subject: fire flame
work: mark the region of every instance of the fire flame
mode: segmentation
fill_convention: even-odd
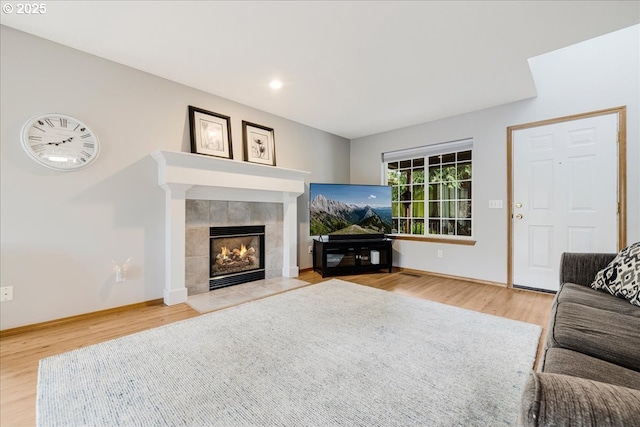
[[[228,258],[228,257],[232,252],[236,251],[237,254],[237,249],[232,250],[234,251],[230,251],[227,247],[223,246],[221,249],[221,256],[224,258]],[[247,250],[246,246],[243,243],[239,251],[239,255],[242,256]]]

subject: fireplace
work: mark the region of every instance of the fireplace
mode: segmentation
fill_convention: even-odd
[[[209,261],[210,269],[209,290],[240,284],[265,278],[265,225],[252,225],[250,226],[227,226],[210,228],[210,250]]]
[[[210,226],[239,225],[235,221],[243,218],[236,215],[224,223],[213,213],[217,204],[241,204],[278,204],[283,216],[277,223],[260,221],[255,223],[266,225],[267,236],[275,236],[279,243],[276,250],[271,247],[273,238],[269,237],[267,244],[269,252],[266,257],[266,276],[278,274],[272,277],[297,277],[299,273],[297,261],[298,243],[297,238],[299,225],[297,220],[298,204],[297,198],[304,193],[309,172],[176,151],[157,150],[150,154],[157,163],[157,174],[158,184],[165,192],[164,216],[165,232],[164,250],[165,256],[164,286],[163,293],[165,305],[173,305],[185,302],[191,289],[198,293],[207,292],[210,269],[210,263],[207,238]],[[193,214],[187,215],[187,201],[210,202],[210,210],[198,211],[194,219]],[[187,235],[197,235],[196,240],[187,239]]]

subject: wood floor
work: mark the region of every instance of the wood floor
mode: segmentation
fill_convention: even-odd
[[[43,358],[180,320],[200,315],[184,303],[169,307],[160,304],[118,312],[76,319],[70,322],[58,324],[13,335],[3,335],[0,339],[0,426],[5,427],[35,426],[35,407],[38,361]],[[342,276],[338,278],[364,285],[521,321],[537,324],[544,328],[541,344],[544,338],[553,296],[548,294],[499,287],[434,276],[415,271],[395,271],[391,273],[379,273],[351,276]],[[328,280],[311,271],[304,271],[299,278],[312,283]],[[540,343],[538,357],[542,347]]]

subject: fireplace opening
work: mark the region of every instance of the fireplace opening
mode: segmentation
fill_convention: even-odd
[[[228,227],[210,227],[210,275],[209,286],[210,290],[257,280],[265,279],[265,226],[232,226]]]

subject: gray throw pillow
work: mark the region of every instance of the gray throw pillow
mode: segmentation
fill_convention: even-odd
[[[640,306],[640,242],[636,242],[622,250],[606,267],[597,273],[591,287],[595,289],[606,291],[615,296],[627,299],[633,304]]]

